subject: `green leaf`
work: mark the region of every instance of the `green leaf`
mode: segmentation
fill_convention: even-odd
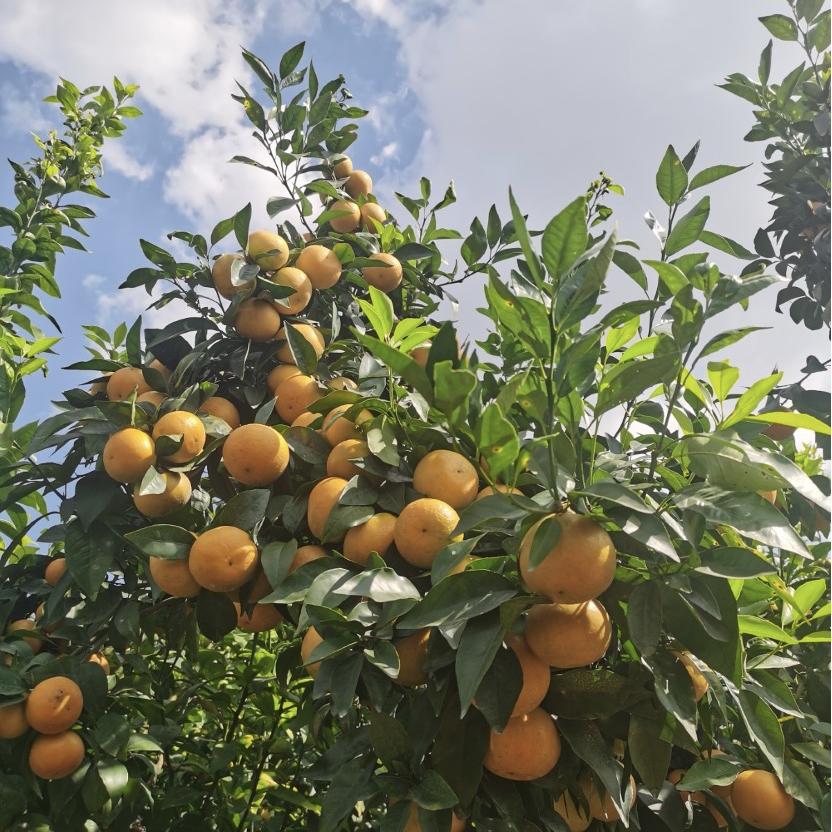
[[[661,638],[662,622],[661,593],[657,584],[653,581],[647,581],[635,587],[628,600],[627,615],[627,623],[630,636],[639,651],[642,655],[649,656],[655,652]]]
[[[710,211],[710,198],[706,195],[696,205],[675,224],[667,239],[665,246],[665,254],[669,256],[675,254],[698,240],[705,227]]]
[[[672,744],[661,738],[663,726],[662,722],[631,713],[628,726],[627,749],[634,766],[646,787],[658,790],[664,782],[670,763]]]
[[[710,338],[703,348],[700,354],[700,358],[708,356],[736,343],[754,332],[770,329],[770,327],[763,327],[752,326],[734,329],[719,334]]]
[[[260,562],[271,589],[281,584],[286,578],[298,547],[297,541],[293,539],[288,541],[272,541],[263,546],[260,555]]]
[[[108,572],[112,569],[115,550],[114,542],[109,533],[101,534],[99,524],[95,524],[89,531],[82,529],[80,522],[71,522],[66,529],[66,557],[68,570],[73,579],[90,599],[95,600]]]
[[[431,755],[432,764],[454,791],[462,805],[469,805],[474,798],[483,774],[482,761],[488,748],[489,740],[489,726],[477,709],[470,709],[463,719],[459,718],[460,708],[456,696],[452,694],[447,697],[441,716],[436,739]]]
[[[252,489],[241,492],[230,499],[215,516],[212,527],[221,526],[235,526],[246,531],[251,531],[264,519],[271,494],[270,489]]]
[[[488,466],[491,477],[496,478],[514,464],[520,451],[520,441],[513,423],[504,416],[497,402],[491,402],[485,409],[477,423],[475,430],[475,435],[478,447]]]
[[[782,379],[783,373],[777,372],[756,382],[742,394],[730,415],[722,422],[721,427],[726,428],[741,421],[750,415]]]
[[[724,402],[739,378],[739,370],[727,361],[709,362],[707,366],[708,378],[715,396],[719,402]]]
[[[710,549],[705,549],[700,552],[701,563],[697,570],[706,574],[729,578],[749,578],[776,572],[776,568],[752,550],[733,547],[721,547]]]
[[[551,220],[544,231],[542,239],[542,252],[544,264],[552,277],[557,280],[563,277],[572,267],[577,259],[586,249],[588,238],[586,222],[586,196],[580,196],[572,202]]]
[[[811,767],[792,757],[785,759],[783,775],[783,784],[786,791],[795,798],[814,811],[820,811],[824,794]],[[826,764],[828,766],[828,752]]]
[[[509,199],[516,238],[521,248],[533,280],[538,287],[544,283],[539,261],[532,247],[531,240],[524,217],[517,204],[511,188],[509,188]]]
[[[635,281],[639,287],[646,291],[648,285],[646,275],[638,259],[624,249],[617,249],[613,256],[613,262]]]
[[[389,567],[367,570],[338,584],[331,590],[333,594],[338,595],[366,597],[378,603],[408,600],[417,601],[421,599],[420,593],[409,579],[399,575]]]
[[[292,47],[283,54],[280,60],[279,67],[279,74],[281,79],[287,78],[297,67],[302,57],[305,46],[305,42],[300,42]]]
[[[758,18],[773,36],[779,40],[790,41],[797,41],[798,37],[798,31],[794,20],[782,14],[774,14]]]
[[[433,811],[451,808],[457,805],[459,799],[454,791],[440,774],[434,770],[428,770],[417,785],[411,790],[411,797],[418,805]]]
[[[755,694],[747,690],[740,690],[737,697],[740,712],[750,735],[769,762],[777,775],[782,781],[784,774],[784,760],[785,742],[781,726],[772,708]]]
[[[356,338],[373,355],[402,377],[404,381],[414,387],[429,403],[433,398],[431,386],[424,369],[420,366],[408,355],[372,337],[355,331]]]
[[[770,411],[746,416],[744,421],[751,421],[769,424],[775,424],[807,429],[826,436],[832,435],[832,427],[813,416],[807,414],[790,411]]]
[[[710,788],[712,786],[726,786],[732,784],[741,770],[740,766],[721,757],[713,756],[708,759],[695,762],[685,774],[682,779],[677,785],[678,789],[692,791]]]
[[[464,407],[477,385],[476,375],[470,369],[453,369],[452,361],[439,361],[434,365],[433,372],[435,396],[435,406],[450,418],[458,408]],[[460,416],[463,420],[466,414],[463,412]]]
[[[765,619],[750,615],[739,615],[738,621],[740,632],[744,634],[772,640],[787,644],[794,644],[798,643],[798,639],[790,635],[780,627],[772,622]]]
[[[212,641],[219,641],[237,625],[237,613],[229,596],[225,593],[219,593],[203,590],[197,598],[196,603],[197,622],[201,633]]]
[[[393,304],[388,295],[373,286],[369,286],[370,301],[358,300],[359,304],[369,319],[379,339],[386,340],[392,331],[394,320]]]
[[[668,652],[660,651],[648,657],[642,655],[642,663],[650,670],[653,677],[655,694],[661,704],[676,720],[695,743],[697,739],[696,723],[697,713],[692,684],[687,671],[680,661]]]
[[[667,205],[671,206],[679,202],[684,194],[688,184],[688,176],[685,168],[672,145],[669,145],[661,162],[656,175],[656,185],[659,195]]]
[[[549,553],[558,543],[561,536],[562,528],[557,516],[551,515],[542,520],[535,530],[528,562],[528,571],[532,572],[545,560]]]
[[[164,524],[155,524],[125,534],[125,538],[146,555],[166,559],[186,559],[195,539],[193,533],[179,526]]]
[[[504,633],[500,615],[498,609],[477,617],[468,622],[463,632],[455,657],[455,671],[461,707],[461,716],[465,715],[502,642]]]
[[[305,373],[310,374],[314,373],[318,363],[318,356],[312,344],[299,332],[293,324],[287,321],[283,326],[289,348],[297,366]]]
[[[677,353],[668,352],[643,360],[623,361],[609,369],[602,378],[595,409],[596,417],[620,404],[634,399],[640,394],[659,383],[666,381],[675,375],[678,365],[679,358]]]
[[[690,182],[689,189],[691,191],[698,188],[706,186],[721,179],[732,175],[745,169],[751,165],[746,165],[736,166],[723,164],[709,167],[703,169],[693,176]]]
[[[699,234],[699,240],[703,243],[719,250],[739,259],[748,260],[752,260],[756,259],[757,255],[729,237],[705,230]]]
[[[426,245],[416,242],[408,242],[399,247],[393,254],[400,261],[416,260],[435,256],[436,250]]]
[[[493,729],[499,731],[503,730],[509,719],[523,686],[523,671],[514,651],[506,647],[498,646],[494,660],[486,671],[476,692],[476,707],[485,717]]]

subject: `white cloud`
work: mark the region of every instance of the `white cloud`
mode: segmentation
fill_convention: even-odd
[[[97,301],[98,322],[105,327],[111,327],[122,321],[131,324],[138,315],[142,315],[144,327],[161,328],[181,318],[193,316],[194,312],[182,302],[174,301],[159,309],[147,309],[148,305],[158,299],[164,292],[159,288],[149,296],[144,289],[136,288],[99,294]]]
[[[44,132],[52,126],[38,97],[24,95],[17,87],[7,82],[0,85],[0,122],[6,132],[25,131]]]
[[[106,142],[103,151],[103,158],[105,165],[120,173],[130,179],[142,182],[150,178],[154,171],[153,165],[140,162],[131,155],[122,140],[121,142]]]
[[[84,288],[92,290],[104,285],[107,281],[107,279],[100,275],[92,273],[85,276],[81,281]]]
[[[370,161],[375,165],[380,166],[389,161],[398,158],[398,142],[393,141],[383,146],[379,153],[370,157]]]

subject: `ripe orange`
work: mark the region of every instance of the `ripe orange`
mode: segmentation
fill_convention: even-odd
[[[329,554],[327,550],[320,546],[312,544],[309,544],[298,547],[296,551],[289,569],[289,574],[309,562],[328,556]]]
[[[519,553],[520,572],[526,585],[533,591],[560,603],[578,603],[595,598],[607,589],[613,581],[616,565],[616,552],[608,533],[590,518],[568,511],[556,517],[560,528],[560,538],[534,570],[530,570],[529,561],[535,537],[542,524],[555,515],[540,520],[531,527],[521,542]]]
[[[400,667],[395,680],[398,684],[407,687],[415,687],[426,683],[428,678],[425,667],[431,633],[431,629],[423,629],[394,642],[395,649],[399,657]]]
[[[44,577],[47,583],[51,586],[56,586],[67,570],[67,565],[65,557],[57,557],[49,562],[45,570]]]
[[[376,203],[370,202],[366,202],[360,208],[362,228],[371,233],[377,233],[377,228],[376,222],[381,225],[385,222],[387,215],[384,209]]]
[[[110,675],[110,666],[106,657],[100,653],[93,653],[88,657],[87,661],[97,665],[102,668],[102,669],[106,675]]]
[[[776,424],[771,424],[763,430],[762,434],[775,441],[782,442],[790,438],[795,433],[796,428],[791,426]]]
[[[491,731],[489,746],[483,762],[485,768],[500,777],[517,781],[528,781],[542,777],[552,770],[560,758],[561,750],[560,738],[552,717],[541,708],[537,708],[527,714],[511,718],[502,732]]]
[[[481,489],[476,496],[475,501],[499,493],[504,494],[515,494],[522,495],[523,492],[516,488],[510,487],[506,485],[497,483],[495,486],[487,486]]]
[[[214,285],[218,293],[223,297],[230,300],[243,286],[234,286],[231,281],[231,275],[232,267],[235,261],[245,259],[239,254],[233,254],[227,253],[219,256],[213,263],[211,272]]]
[[[759,491],[758,494],[765,500],[771,504],[775,506],[777,499],[777,490]]]
[[[273,301],[280,315],[296,315],[306,308],[312,297],[312,285],[305,273],[296,267],[283,267],[276,272],[273,281],[277,285],[289,287],[295,290],[293,294],[281,299]]]
[[[694,698],[697,703],[705,696],[709,688],[709,684],[707,679],[697,666],[692,656],[688,653],[674,651],[674,654],[679,662],[684,666],[690,678],[693,688],[694,694]]]
[[[294,329],[313,349],[317,358],[320,359],[324,351],[326,346],[324,337],[319,329],[313,326],[306,324],[292,324]],[[276,357],[281,361],[287,364],[296,364],[295,359],[290,348],[284,329],[282,327],[277,336],[277,340],[281,343],[276,353]]]
[[[46,679],[39,683],[32,689],[26,702],[26,717],[31,727],[42,734],[56,734],[66,731],[79,717],[83,708],[83,696],[80,688],[73,680],[63,676],[55,676]]]
[[[275,396],[275,407],[279,416],[285,423],[290,424],[302,413],[307,410],[314,402],[321,398],[321,393],[315,379],[310,376],[299,374],[282,381],[278,386]]]
[[[564,821],[571,832],[585,832],[588,828],[593,819],[589,814],[578,805],[567,790],[564,790],[554,803],[554,808]]]
[[[175,452],[164,458],[167,463],[177,465],[185,464],[193,460],[203,451],[206,440],[206,433],[202,422],[196,414],[181,410],[167,413],[156,422],[153,429],[153,438],[157,439],[162,436],[182,436],[182,441],[180,446]]]
[[[320,661],[307,665],[307,661],[316,648],[323,642],[323,639],[315,628],[310,626],[303,638],[301,643],[300,650],[302,661],[311,676],[316,676],[320,668]]]
[[[336,390],[344,390],[355,391],[358,389],[358,385],[351,379],[341,376],[337,376],[326,382],[327,386],[331,389]]]
[[[281,318],[272,301],[265,299],[252,297],[245,300],[239,305],[234,321],[234,327],[240,336],[256,342],[266,342],[271,340],[276,336],[281,324]]]
[[[620,816],[608,792],[600,791],[589,775],[585,774],[580,780],[582,790],[587,799],[590,817],[608,823],[620,821]],[[634,806],[637,798],[635,781],[631,774],[629,780],[631,792],[630,807]]]
[[[735,811],[739,818],[759,830],[778,830],[787,827],[794,818],[795,810],[794,800],[785,790],[781,782],[773,773],[763,770],[748,769],[740,773],[734,781],[732,789],[732,800]]]
[[[188,503],[192,492],[191,482],[186,475],[180,472],[163,472],[162,475],[165,481],[165,491],[158,494],[139,494],[138,484],[134,487],[133,500],[136,507],[143,515],[149,518],[158,518],[170,513]]]
[[[405,826],[403,832],[424,832],[419,819],[418,805],[413,801],[410,805],[409,815]],[[453,812],[451,816],[450,832],[464,832],[466,825],[466,821]],[[446,828],[441,832],[448,832]]]
[[[344,179],[352,173],[353,169],[353,163],[349,156],[344,155],[340,160],[333,165],[333,174],[338,179]]]
[[[128,427],[117,431],[107,440],[102,453],[102,463],[107,474],[119,483],[131,484],[140,481],[150,466],[156,462],[154,442],[148,434],[136,428]]]
[[[328,210],[349,213],[344,213],[340,216],[334,217],[329,221],[331,228],[338,233],[350,233],[358,229],[361,221],[361,214],[358,206],[355,202],[344,200],[337,200],[330,206]]]
[[[327,477],[316,484],[308,496],[307,521],[310,531],[317,539],[322,539],[327,519],[347,485],[347,480],[339,477]]]
[[[85,747],[82,739],[76,732],[66,731],[55,735],[37,737],[32,744],[29,754],[29,767],[34,774],[42,779],[49,780],[61,779],[70,775],[82,764],[85,754]]]
[[[18,702],[13,704],[0,707],[0,739],[14,739],[25,734],[29,727],[29,724],[26,718],[24,702]]]
[[[312,429],[315,429],[320,426],[323,418],[322,414],[309,411],[305,411],[298,416],[291,424],[292,427],[308,427]]]
[[[409,355],[413,359],[415,363],[424,368],[426,367],[429,356],[430,348],[430,344],[419,346],[410,351]]]
[[[259,553],[252,539],[245,531],[233,526],[217,526],[204,532],[198,536],[191,549],[188,563],[191,573],[198,584],[206,589],[217,592],[229,592],[237,589],[251,579],[255,572],[259,563]]]
[[[381,263],[376,266],[365,266],[362,270],[362,275],[368,284],[384,292],[388,293],[396,289],[401,283],[403,274],[402,265],[399,260],[389,253],[381,252],[372,255],[372,259]]]
[[[148,365],[149,368],[158,372],[163,378],[165,382],[168,382],[173,374],[173,371],[158,359],[154,358]]]
[[[403,558],[413,565],[423,568],[429,568],[438,552],[452,541],[451,535],[459,522],[459,516],[451,506],[441,500],[428,498],[420,498],[406,505],[397,519],[394,529],[394,540],[397,548]]]
[[[397,517],[384,511],[373,516],[364,523],[349,529],[346,534],[343,545],[343,551],[344,557],[356,563],[363,565],[367,563],[372,552],[377,552],[382,558],[393,543],[395,526]]]
[[[413,481],[414,489],[424,495],[444,502],[455,509],[463,508],[471,503],[476,498],[479,488],[477,471],[465,457],[454,451],[436,450],[430,452],[419,461],[414,470]]]
[[[372,180],[369,174],[365,171],[356,169],[351,172],[344,185],[344,188],[349,195],[355,199],[361,196],[367,196],[372,192],[373,184]]]
[[[606,609],[596,601],[592,600],[579,604],[537,604],[529,610],[526,625],[526,641],[533,652],[552,667],[564,669],[587,666],[601,658],[607,651],[611,638],[611,624]]]
[[[528,713],[540,705],[549,689],[551,674],[549,666],[532,652],[522,636],[516,635],[507,639],[507,644],[514,652],[521,666],[523,682],[521,690],[510,715],[514,717]]]
[[[188,559],[164,559],[151,556],[148,561],[150,574],[153,580],[161,590],[172,597],[187,598],[195,597],[200,593],[201,588],[190,571]]]
[[[348,479],[362,472],[354,463],[354,460],[364,459],[368,456],[369,450],[366,442],[358,439],[347,439],[336,444],[332,449],[327,458],[326,468],[328,476],[336,476]],[[320,414],[309,414],[317,418]]]
[[[223,462],[230,475],[246,486],[266,486],[276,481],[288,467],[290,456],[288,445],[282,435],[271,426],[258,423],[250,423],[237,428],[230,433],[225,440],[222,453]]]
[[[301,374],[301,370],[294,365],[288,364],[280,364],[272,369],[268,375],[266,381],[268,387],[273,395],[281,383],[290,377]]]
[[[234,603],[237,613],[237,627],[246,632],[253,633],[264,632],[275,628],[282,622],[283,618],[281,614],[273,604],[255,604],[246,611],[238,601]]]
[[[140,368],[134,367],[122,367],[111,374],[107,382],[107,396],[110,401],[122,401],[127,399],[135,392],[137,396],[149,391],[151,387],[145,380]]]
[[[331,250],[319,244],[312,244],[305,247],[299,254],[295,265],[306,274],[313,288],[320,290],[330,288],[336,284],[340,278],[342,267],[338,256]]]
[[[287,263],[289,256],[289,248],[287,242],[280,236],[272,231],[264,230],[257,230],[249,234],[246,250],[248,257],[264,271],[269,272],[280,269]]]
[[[321,428],[321,433],[333,447],[341,442],[351,439],[359,439],[364,436],[357,426],[373,418],[367,410],[361,409],[356,416],[349,418],[344,414],[352,408],[352,404],[345,404],[336,407],[329,411],[324,418]]]
[[[239,411],[235,405],[227,399],[219,396],[211,396],[204,401],[198,408],[199,412],[222,420],[232,429],[238,428],[241,423]]]
[[[166,399],[166,396],[161,392],[150,390],[136,397],[137,403],[149,403],[154,409],[158,409]]]
[[[29,632],[37,629],[36,623],[30,619],[21,619],[11,622],[7,627],[6,634]],[[36,636],[27,637],[25,635],[21,640],[25,642],[34,653],[38,653],[43,645],[43,640]]]

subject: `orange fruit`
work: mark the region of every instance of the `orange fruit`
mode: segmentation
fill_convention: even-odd
[[[130,484],[140,481],[149,468],[156,463],[154,440],[146,433],[136,428],[128,427],[117,431],[107,440],[102,453],[102,463],[107,474],[117,482]]]
[[[519,551],[519,564],[522,577],[527,586],[534,592],[561,603],[580,603],[597,597],[609,587],[614,577],[616,565],[616,551],[608,534],[591,518],[568,511],[555,517],[560,527],[560,536],[554,546],[550,548],[535,569],[530,570],[530,557],[535,537],[542,524],[556,515],[550,515],[540,520],[531,527],[522,540]]]
[[[338,444],[349,439],[359,439],[364,436],[357,426],[371,419],[372,415],[368,411],[363,409],[351,418],[343,415],[352,408],[353,404],[344,404],[334,408],[327,413],[322,422],[321,433],[333,447]]]
[[[283,618],[281,614],[273,604],[255,604],[247,610],[243,609],[239,602],[235,602],[234,605],[237,612],[237,627],[246,632],[253,633],[264,632],[275,628],[282,622]]]
[[[314,677],[320,668],[320,661],[307,665],[307,661],[316,648],[323,642],[323,639],[315,628],[310,626],[303,638],[301,643],[300,650],[302,661],[310,675]]]
[[[554,809],[564,821],[571,832],[585,832],[592,821],[592,817],[579,806],[567,790],[564,790],[554,803]]]
[[[150,556],[148,562],[151,578],[161,590],[172,597],[185,598],[191,598],[200,594],[201,588],[190,571],[188,558],[180,559],[164,559]]]
[[[155,424],[153,430],[153,438],[157,439],[162,436],[182,436],[181,446],[173,453],[163,458],[169,464],[180,465],[188,463],[198,456],[204,449],[206,438],[205,428],[197,415],[187,411],[179,410],[164,414]]]
[[[306,324],[292,324],[293,328],[313,349],[317,358],[320,359],[324,351],[326,346],[324,337],[319,329],[313,326]],[[276,337],[281,344],[276,353],[276,357],[281,361],[287,364],[296,364],[295,359],[290,348],[284,329],[281,328]]]
[[[307,522],[311,533],[317,538],[322,539],[328,517],[335,506],[348,483],[345,479],[338,477],[327,477],[316,484],[308,496]]]
[[[430,344],[419,346],[411,350],[409,354],[415,363],[424,368],[427,366],[430,349]]]
[[[405,826],[403,832],[423,832],[419,817],[418,805],[413,801],[410,805],[409,815]],[[451,816],[450,832],[464,832],[466,825],[466,821],[453,812]],[[441,832],[448,832],[447,828]]]
[[[49,780],[61,779],[70,775],[82,764],[85,754],[85,747],[82,739],[76,732],[66,731],[55,735],[37,737],[32,744],[29,753],[29,767],[34,774],[42,779]]]
[[[455,509],[463,508],[473,502],[477,495],[479,487],[477,472],[473,465],[464,456],[454,451],[436,450],[430,452],[419,461],[414,470],[413,481],[414,489],[424,495],[444,502]]]
[[[330,288],[336,284],[340,278],[342,269],[341,263],[337,255],[331,250],[319,244],[313,244],[305,247],[299,254],[295,265],[306,274],[313,288],[320,290]]]
[[[149,391],[151,387],[145,380],[141,369],[133,366],[119,368],[111,374],[107,382],[107,396],[110,401],[123,401],[127,399],[135,392],[137,396]]]
[[[373,233],[377,233],[377,227],[376,222],[381,225],[385,222],[387,215],[384,209],[376,203],[370,202],[365,202],[360,209],[362,228],[366,231]]]
[[[216,592],[229,592],[237,589],[250,580],[256,571],[259,563],[259,554],[256,546],[248,533],[236,527],[230,526],[217,526],[206,531],[199,535],[191,548],[188,563],[191,573],[198,584],[204,588]]]
[[[354,463],[354,460],[367,458],[369,451],[367,443],[359,439],[347,439],[336,444],[332,449],[327,458],[326,468],[328,476],[336,476],[348,479],[362,472]],[[310,415],[318,417],[319,413]]]
[[[777,490],[759,491],[758,494],[765,500],[774,506],[776,504],[777,496]]]
[[[697,666],[691,654],[684,652],[673,652],[679,662],[684,666],[690,678],[693,688],[694,698],[697,703],[704,697],[710,687],[707,679]]]
[[[776,424],[771,424],[762,431],[762,434],[775,441],[780,442],[785,441],[795,434],[796,428],[791,426]]]
[[[139,512],[149,518],[158,518],[170,513],[188,503],[192,492],[191,482],[186,475],[180,472],[163,472],[162,476],[165,481],[165,489],[163,493],[140,495],[138,485],[134,486],[133,497],[134,503]]]
[[[204,401],[198,408],[199,412],[222,420],[232,429],[238,428],[241,423],[239,412],[237,408],[232,402],[225,398],[217,396],[211,396]]]
[[[307,563],[330,555],[327,550],[320,546],[312,544],[308,544],[299,547],[296,551],[288,571],[290,574]]]
[[[344,390],[355,391],[358,389],[358,385],[352,380],[342,376],[338,376],[331,379],[326,383],[329,388],[335,390]]]
[[[322,396],[315,379],[310,376],[299,374],[282,381],[278,386],[275,396],[275,408],[279,416],[285,423],[290,424],[302,413],[308,410],[310,406]]]
[[[585,775],[580,778],[581,787],[588,802],[589,813],[592,818],[608,823],[620,821],[620,816],[608,792],[600,791],[589,775]],[[637,798],[635,781],[631,774],[629,780],[631,792],[630,807],[634,806]]]
[[[173,371],[158,359],[154,358],[149,362],[148,367],[158,372],[163,378],[165,382],[168,382],[173,374]]]
[[[333,174],[338,179],[344,179],[352,173],[353,169],[353,163],[349,156],[344,155],[339,161],[333,164]]]
[[[153,408],[158,409],[166,399],[166,396],[161,392],[150,390],[136,397],[137,403],[149,403]]]
[[[296,267],[283,267],[277,271],[272,280],[277,285],[289,287],[295,290],[292,295],[274,301],[275,306],[281,315],[296,315],[306,308],[311,299],[313,290],[312,285],[305,273]]]
[[[238,306],[236,315],[234,319],[234,327],[240,336],[256,342],[266,342],[274,339],[281,326],[281,317],[271,300],[250,297],[245,300]]]
[[[313,429],[313,425],[318,427],[323,418],[322,414],[309,411],[305,411],[298,416],[291,424],[292,427],[309,427]]]
[[[523,492],[516,488],[510,487],[506,485],[497,483],[495,486],[487,486],[481,489],[477,494],[475,501],[498,493],[505,494],[515,494],[522,495]]]
[[[25,734],[29,727],[25,712],[25,702],[18,702],[13,704],[0,707],[0,739],[14,739]]]
[[[536,604],[529,610],[526,623],[526,640],[533,653],[552,667],[564,669],[582,667],[589,665],[601,658],[607,651],[611,638],[611,624],[606,609],[596,601],[592,600],[579,604]]]
[[[407,687],[415,687],[427,683],[428,676],[425,666],[431,633],[431,629],[423,629],[394,642],[394,646],[399,657],[400,667],[395,680],[398,684]]]
[[[732,789],[732,802],[737,816],[743,821],[760,830],[778,830],[787,827],[794,818],[795,810],[794,800],[785,790],[781,782],[773,773],[763,770],[749,769],[740,773],[734,781]]]
[[[33,620],[27,619],[22,619],[11,622],[7,627],[7,634],[27,632],[37,630],[37,625]],[[38,653],[42,646],[43,640],[35,635],[30,637],[23,637],[22,640],[29,646],[33,653]]]
[[[241,286],[234,286],[231,281],[231,275],[232,267],[235,261],[245,259],[239,254],[231,254],[227,253],[219,256],[213,263],[211,272],[214,285],[218,293],[226,299],[230,299],[244,287]]]
[[[551,674],[550,667],[533,653],[522,636],[516,635],[507,639],[507,643],[514,653],[520,664],[523,682],[521,690],[510,715],[514,717],[528,713],[540,705],[549,689]]]
[[[376,552],[383,558],[389,548],[393,544],[394,530],[397,518],[393,515],[385,512],[381,512],[372,516],[365,522],[348,530],[343,543],[343,551],[344,557],[358,564],[363,565],[367,563],[372,552]]]
[[[351,172],[344,185],[344,189],[351,197],[356,198],[360,196],[367,196],[372,192],[373,184],[372,180],[369,174],[365,171],[356,169]]]
[[[250,423],[237,428],[228,435],[224,442],[222,454],[223,462],[229,474],[241,483],[250,486],[266,486],[276,481],[284,472],[288,466],[290,457],[289,448],[283,436],[271,426],[258,423]]]
[[[334,217],[329,220],[330,227],[335,231],[339,233],[349,233],[355,231],[359,228],[361,217],[360,209],[355,202],[344,200],[336,200],[329,208],[330,211],[344,212],[341,216]]]
[[[290,377],[301,374],[301,370],[294,365],[290,364],[280,364],[271,370],[265,381],[271,393],[274,394],[281,383]]]
[[[246,250],[248,257],[264,271],[269,272],[280,269],[287,263],[289,256],[289,248],[287,242],[279,235],[274,232],[266,230],[256,230],[249,234]]]
[[[389,253],[381,252],[372,255],[372,259],[381,263],[376,266],[365,266],[362,270],[362,275],[368,284],[384,292],[388,293],[396,289],[401,283],[403,274],[402,265],[399,260]]]
[[[57,734],[65,731],[78,720],[83,708],[83,696],[80,688],[73,680],[63,676],[54,676],[41,681],[32,689],[26,702],[26,718],[32,728],[42,734]]]
[[[106,657],[100,653],[93,653],[88,657],[87,661],[97,665],[102,668],[102,669],[106,675],[110,675],[110,666]]]
[[[398,517],[394,529],[394,541],[398,550],[404,559],[415,566],[426,568],[430,566],[438,552],[452,541],[451,535],[459,522],[459,516],[451,506],[441,500],[429,498],[420,498],[406,505]]]
[[[510,718],[503,732],[491,731],[489,746],[483,762],[485,768],[501,778],[518,781],[528,781],[542,777],[552,770],[560,758],[561,750],[560,738],[552,717],[541,708],[537,708],[525,715]]]
[[[56,557],[49,562],[45,570],[44,577],[47,583],[51,586],[56,586],[67,570],[67,565],[65,557]]]

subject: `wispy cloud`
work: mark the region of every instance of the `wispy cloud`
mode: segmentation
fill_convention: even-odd
[[[130,179],[142,182],[150,178],[154,171],[154,165],[140,162],[132,155],[123,142],[111,142],[104,144],[103,157],[105,165]]]

